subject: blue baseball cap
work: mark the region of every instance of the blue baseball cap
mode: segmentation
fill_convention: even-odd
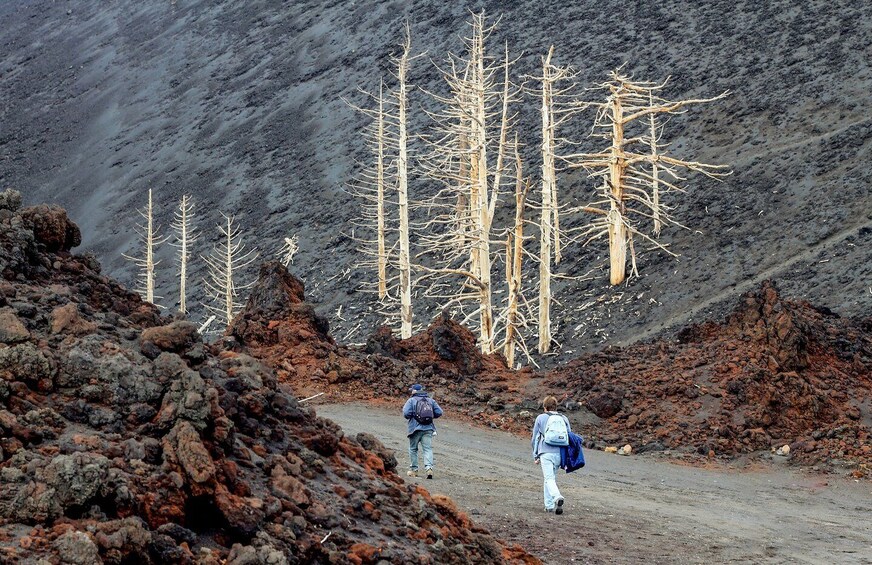
[[[415,392],[419,392],[423,390],[424,388],[424,386],[420,384],[414,384],[410,389],[410,391]]]

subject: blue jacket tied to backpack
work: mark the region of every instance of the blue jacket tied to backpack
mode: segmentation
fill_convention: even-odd
[[[560,467],[568,473],[584,467],[585,463],[582,447],[584,441],[582,437],[570,431],[569,436],[569,445],[565,447],[560,447],[561,459]]]
[[[427,391],[420,391],[412,395],[406,402],[403,408],[403,415],[408,421],[408,432],[407,436],[411,436],[415,431],[422,430],[435,430],[435,423],[423,424],[415,420],[416,406],[418,401],[422,399],[431,403],[433,410],[433,418],[435,419],[443,415],[443,411],[436,401],[428,396]]]

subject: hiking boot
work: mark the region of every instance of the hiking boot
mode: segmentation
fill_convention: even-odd
[[[433,477],[433,470],[431,469],[426,469],[426,478],[428,479],[432,479]]]
[[[555,514],[560,515],[563,513],[564,498],[562,497],[561,497],[556,500],[556,503]]]
[[[418,475],[418,474],[417,470],[415,470],[411,469],[407,471],[407,476],[412,477],[417,477]]]
[[[546,513],[553,513],[555,512],[554,508],[546,508],[544,509]]]

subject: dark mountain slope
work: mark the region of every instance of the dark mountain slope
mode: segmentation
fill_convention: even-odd
[[[134,208],[145,203],[145,189],[154,187],[164,226],[181,191],[197,197],[207,230],[223,211],[236,213],[267,254],[275,253],[283,237],[299,233],[302,248],[295,267],[336,328],[352,329],[367,308],[368,296],[354,292],[367,275],[350,269],[357,256],[347,235],[356,206],[342,188],[353,176],[353,158],[365,158],[356,133],[365,122],[339,99],[344,95],[362,103],[355,87],[375,88],[406,17],[411,21],[414,48],[440,60],[446,49],[459,50],[468,6],[422,2],[173,2],[149,0],[134,3],[15,1],[0,4],[0,184],[22,189],[27,204],[46,200],[60,202],[83,228],[85,247],[96,252],[110,273],[132,283],[134,274],[119,254],[131,250]],[[515,53],[524,52],[517,72],[534,73],[540,56],[555,42],[559,61],[578,66],[582,86],[600,81],[608,70],[625,62],[639,78],[673,77],[671,96],[735,93],[703,114],[696,110],[670,123],[676,154],[731,165],[735,174],[721,185],[697,180],[675,215],[703,233],[671,231],[664,238],[682,257],[677,261],[650,252],[640,258],[641,278],[611,290],[603,273],[592,281],[562,283],[556,290],[558,338],[572,352],[612,339],[623,343],[678,323],[722,312],[724,303],[763,278],[778,278],[783,290],[851,316],[868,310],[870,303],[872,223],[869,161],[872,144],[869,59],[872,54],[872,8],[860,2],[708,2],[670,1],[657,3],[473,2],[468,7],[504,16],[492,46],[508,38]],[[569,251],[565,271],[579,273],[604,266],[604,246]],[[527,100],[522,119],[530,172],[536,173],[537,116],[535,100]],[[590,196],[590,184],[577,175],[561,178],[561,194],[583,204]],[[417,60],[411,80],[428,88],[442,88],[429,62]],[[170,250],[165,247],[160,295],[174,296]],[[580,139],[590,122],[579,118],[567,134]],[[411,95],[416,114],[425,97],[418,90]],[[414,179],[412,189],[424,194],[429,188]],[[335,316],[341,304],[346,323]]]

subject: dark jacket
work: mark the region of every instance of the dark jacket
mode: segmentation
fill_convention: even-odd
[[[435,426],[433,423],[429,424],[420,424],[414,417],[415,411],[415,407],[419,398],[426,398],[433,406],[434,420],[442,416],[443,411],[436,401],[432,398],[428,398],[428,393],[424,390],[413,395],[406,402],[403,408],[403,415],[408,421],[408,432],[407,436],[411,436],[415,431],[422,430],[435,430]]]
[[[584,441],[582,437],[570,431],[569,436],[569,445],[565,447],[561,447],[561,462],[560,466],[568,473],[584,467],[585,463],[582,447]]]

